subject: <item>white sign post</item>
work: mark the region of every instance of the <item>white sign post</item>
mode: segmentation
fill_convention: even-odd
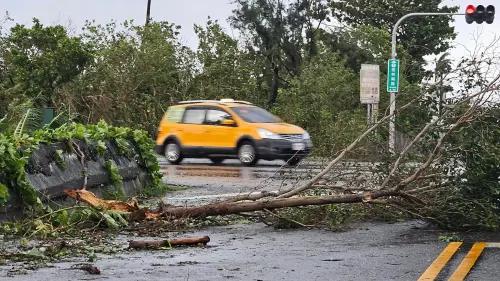
[[[367,64],[362,64],[360,72],[360,102],[363,104],[367,104],[367,119],[368,125],[377,121],[378,106],[380,94],[380,70],[379,65]]]

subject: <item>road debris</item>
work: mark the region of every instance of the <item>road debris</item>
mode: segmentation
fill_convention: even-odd
[[[71,269],[77,269],[85,271],[89,273],[89,274],[96,275],[100,275],[101,273],[101,271],[95,266],[91,264],[76,264],[71,267]]]
[[[184,238],[168,240],[152,241],[129,241],[129,248],[140,249],[138,248],[159,247],[166,247],[181,246],[185,246],[203,244],[207,244],[210,240],[209,236],[204,236],[200,237]]]

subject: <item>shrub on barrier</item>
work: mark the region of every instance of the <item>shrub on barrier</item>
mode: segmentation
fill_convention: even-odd
[[[26,208],[40,207],[42,203],[34,189],[28,180],[26,169],[31,153],[39,148],[40,144],[50,144],[66,142],[69,148],[75,148],[73,140],[80,140],[95,145],[100,156],[104,156],[106,149],[106,141],[115,143],[120,154],[136,161],[147,170],[151,177],[151,185],[146,188],[154,190],[161,187],[161,181],[162,177],[154,150],[154,143],[148,135],[146,131],[112,126],[101,120],[98,124],[84,125],[76,123],[67,124],[55,129],[42,129],[20,136],[0,134],[0,206],[4,205],[9,199],[9,190],[20,197]],[[115,167],[109,160],[106,165],[110,174],[110,183],[119,184],[122,180]],[[61,159],[62,151],[56,150],[54,157],[55,161],[64,168],[64,163]],[[78,150],[72,152],[78,154]]]

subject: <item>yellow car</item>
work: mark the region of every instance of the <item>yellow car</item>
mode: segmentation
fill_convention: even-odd
[[[223,99],[219,100],[199,100],[183,101],[169,107],[159,124],[156,146],[156,153],[165,156],[168,161],[173,164],[179,164],[184,158],[208,158],[217,165],[226,159],[237,158],[243,164],[247,166],[254,166],[258,160],[282,160],[287,161],[289,165],[295,165],[311,153],[312,147],[310,136],[305,130],[297,126],[286,123],[266,110],[245,101],[236,101],[232,99]]]

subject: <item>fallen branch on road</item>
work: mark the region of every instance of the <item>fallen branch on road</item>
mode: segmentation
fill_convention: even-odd
[[[185,238],[168,240],[152,241],[129,241],[129,248],[139,249],[142,248],[157,247],[161,247],[168,246],[166,247],[179,246],[185,246],[203,244],[207,244],[210,240],[209,236],[204,236],[200,237]]]
[[[160,217],[179,218],[212,216],[221,215],[238,214],[244,212],[253,212],[267,209],[271,210],[283,208],[304,206],[329,204],[352,203],[368,203],[375,199],[382,197],[395,196],[405,197],[405,194],[397,191],[376,191],[360,194],[356,194],[340,196],[308,196],[292,198],[278,198],[259,201],[225,202],[213,203],[201,206],[185,207],[171,207],[165,208],[161,206],[158,210],[152,211],[147,208],[140,208],[136,203],[134,207],[128,203],[111,200],[104,200],[96,197],[92,192],[85,190],[66,190],[65,192],[75,199],[81,201],[88,203],[95,207],[102,207],[108,210],[116,210],[115,207],[121,211],[130,213],[129,219],[135,220],[156,219]],[[129,211],[124,211],[124,206],[128,206]],[[71,196],[73,194],[81,194],[81,196]]]

